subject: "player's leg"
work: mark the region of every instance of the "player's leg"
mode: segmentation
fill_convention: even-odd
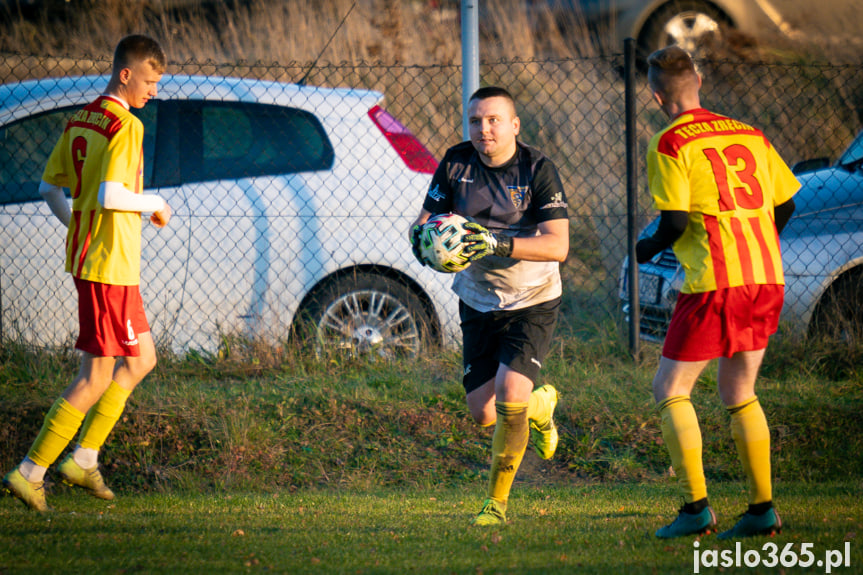
[[[100,286],[95,287],[104,291],[108,317],[112,318],[101,330],[108,335],[104,340],[111,342],[111,351],[122,356],[113,369],[112,378],[97,401],[87,413],[79,434],[76,448],[60,465],[58,469],[68,483],[85,488],[90,494],[103,499],[113,499],[114,494],[105,484],[98,467],[99,451],[124,411],[127,399],[132,391],[154,367],[156,363],[155,347],[137,286]]]
[[[543,435],[553,434],[557,436],[557,430],[553,421],[553,414],[558,401],[558,393],[552,385],[543,385],[533,390],[528,401],[528,413],[531,429],[531,441],[536,445],[539,441],[534,438],[534,430]],[[467,394],[466,399],[469,412],[476,423],[483,427],[489,427],[496,424],[497,414],[495,403],[495,380],[491,379],[478,388]],[[553,453],[557,443],[557,439],[544,441],[543,445],[553,445],[551,449],[545,448],[544,454]],[[544,456],[540,454],[543,459],[549,459],[551,455]]]
[[[664,442],[671,458],[672,466],[684,496],[684,504],[674,522],[658,530],[655,535],[662,538],[670,538],[709,531],[716,522],[715,517],[709,506],[702,460],[702,438],[695,410],[690,398],[695,382],[707,364],[707,360],[695,362],[677,361],[663,356],[653,383],[653,390],[661,420],[661,429]]]
[[[497,350],[499,326],[494,313],[485,313],[477,311],[460,301],[459,309],[463,339],[463,385],[465,389],[467,406],[474,421],[482,427],[491,427],[496,423],[495,398],[495,379],[498,368]]]
[[[123,357],[118,363],[114,372],[114,380],[117,384],[131,393],[134,389],[155,367],[157,363],[157,358],[155,346],[151,333],[147,331],[138,334],[139,346],[139,355]]]
[[[775,532],[781,529],[781,519],[773,507],[772,492],[770,448],[770,432],[764,412],[755,393],[756,378],[765,353],[765,349],[735,353],[731,358],[721,358],[719,364],[718,384],[721,399],[727,408],[731,419],[731,433],[749,484],[749,501],[748,509],[733,528],[720,534],[723,539]]]
[[[496,376],[499,366],[497,358],[498,334],[500,328],[496,313],[483,313],[473,309],[460,301],[459,307],[463,340],[463,384],[466,394],[466,402],[472,417],[481,427],[495,426],[495,437],[499,424],[496,407]],[[504,503],[487,498],[479,515],[472,522],[483,524],[493,524],[505,522],[505,510]],[[496,442],[493,438],[493,450]]]
[[[538,393],[533,390],[543,360],[549,347],[558,312],[560,301],[555,300],[523,309],[501,314],[501,325],[497,356],[500,362],[495,378],[495,390],[497,419],[492,448],[492,465],[489,478],[488,502],[496,502],[500,517],[484,511],[474,520],[474,524],[494,524],[502,522],[512,484],[521,462],[530,437],[530,412],[543,423],[546,431],[554,434],[554,445],[546,444],[546,453],[549,458],[557,444],[557,432],[552,419],[557,397],[556,391],[550,386]]]
[[[527,412],[533,382],[523,375],[501,364],[495,379],[497,421],[492,443],[492,462],[489,475],[488,496],[481,511],[471,523],[479,526],[505,524],[505,514],[511,487],[527,446],[529,438],[529,430]]]
[[[719,535],[724,539],[776,532],[781,529],[781,520],[773,507],[772,494],[769,428],[762,408],[755,393],[755,383],[770,336],[776,332],[784,298],[784,287],[780,285],[752,285],[728,289],[726,307],[729,311],[726,318],[726,332],[733,337],[734,347],[720,360],[718,379],[720,396],[730,415],[732,436],[750,486],[749,507],[733,527]]]
[[[482,427],[490,427],[495,425],[497,417],[495,406],[495,380],[492,378],[466,394],[466,401],[470,413],[475,422]]]
[[[560,308],[560,298],[530,307],[520,318],[520,321],[513,323],[507,334],[506,342],[510,347],[502,352],[502,362],[536,382],[538,378],[541,365],[550,347]],[[551,459],[556,451],[559,439],[558,430],[554,421],[554,414],[559,398],[558,392],[550,383],[534,388],[530,396],[528,407],[528,415],[530,430],[530,442],[538,456],[543,459]]]
[[[717,522],[709,505],[702,461],[702,437],[695,410],[691,400],[691,392],[699,376],[710,360],[721,355],[724,331],[722,326],[723,302],[716,292],[680,294],[668,329],[658,370],[652,384],[654,396],[661,420],[662,435],[684,496],[684,504],[674,522],[658,530],[655,534],[663,539],[711,531]]]
[[[127,400],[133,390],[156,365],[155,347],[150,332],[137,334],[139,352],[139,356],[129,356],[120,358],[113,371],[113,379],[99,400],[87,414],[79,438],[79,449],[81,453],[75,452],[76,463],[87,469],[95,466],[98,452],[122,414]]]
[[[4,486],[31,508],[43,511],[47,509],[43,487],[43,481],[46,470],[59,456],[74,437],[80,426],[88,409],[94,404],[111,380],[111,375],[115,361],[113,357],[97,357],[84,351],[78,375],[53,405],[46,416],[41,430],[23,461],[3,479]]]

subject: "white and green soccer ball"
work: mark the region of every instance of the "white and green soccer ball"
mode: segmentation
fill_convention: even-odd
[[[463,251],[465,245],[461,239],[472,232],[464,229],[463,224],[469,222],[466,218],[460,215],[452,213],[445,213],[433,216],[425,223],[420,234],[420,254],[430,267],[440,272],[447,273],[457,273],[469,267],[471,263]]]

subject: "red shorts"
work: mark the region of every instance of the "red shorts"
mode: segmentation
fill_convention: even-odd
[[[702,361],[720,357],[732,357],[736,352],[758,350],[766,348],[769,336],[776,332],[784,298],[784,285],[749,285],[696,294],[680,294],[667,332],[662,355],[670,359],[680,361]]]
[[[98,357],[139,356],[140,352],[137,334],[149,332],[150,330],[138,286],[122,286],[105,284],[74,278],[75,285],[79,296],[79,317],[80,333],[75,345],[78,349]]]

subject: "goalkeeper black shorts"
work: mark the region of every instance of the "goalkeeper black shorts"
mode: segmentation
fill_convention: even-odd
[[[561,298],[520,309],[480,312],[459,301],[459,308],[463,338],[463,349],[464,365],[463,386],[468,394],[495,377],[500,363],[528,378],[536,384],[542,362],[548,352],[559,312]]]

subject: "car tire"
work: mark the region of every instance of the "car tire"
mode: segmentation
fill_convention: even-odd
[[[839,341],[856,341],[863,337],[863,271],[856,271],[842,276],[827,289],[819,301],[813,315],[809,332],[811,336]]]
[[[723,28],[731,25],[729,18],[723,13],[711,5],[697,0],[672,0],[662,6],[648,18],[639,35],[638,42],[638,59],[643,63],[652,52],[673,44],[679,45],[696,58],[702,58],[710,55],[710,47],[715,45],[723,38]]]
[[[355,357],[365,356],[393,359],[416,357],[434,341],[433,323],[423,302],[405,283],[384,275],[368,272],[356,272],[332,279],[322,286],[310,297],[301,314],[300,331],[305,343],[313,347],[318,358],[339,355]]]

